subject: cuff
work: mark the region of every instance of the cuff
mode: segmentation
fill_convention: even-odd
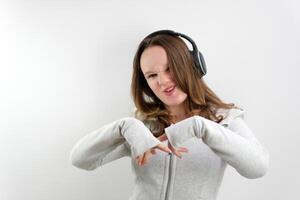
[[[159,144],[161,142],[155,137],[154,137],[150,130],[139,120],[130,117],[123,120],[121,127],[121,133],[128,143],[130,147],[133,156],[136,157],[139,155],[143,154],[145,152],[149,149]]]
[[[153,147],[161,143],[160,142],[157,138],[148,137],[150,138],[145,138],[132,145],[131,146],[132,155],[134,156],[135,159],[138,155],[141,155],[148,150]]]
[[[198,116],[194,116],[189,118],[188,118],[181,121],[166,128],[165,127],[165,132],[168,139],[171,145],[176,148],[180,146],[180,145],[188,140],[193,137],[198,137],[200,134],[198,130],[200,130],[198,127],[198,123],[201,122],[201,121],[196,118]]]

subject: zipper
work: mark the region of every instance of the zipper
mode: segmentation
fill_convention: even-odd
[[[165,200],[168,200],[168,196],[170,187],[170,184],[171,180],[170,182],[172,171],[172,169],[173,157],[171,153],[168,155],[170,155],[169,168],[169,170],[167,182],[167,186],[165,196]]]

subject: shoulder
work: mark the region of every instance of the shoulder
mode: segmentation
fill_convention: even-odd
[[[224,119],[223,117],[223,120],[219,123],[224,126],[228,126],[232,120],[238,117],[242,118],[243,120],[244,118],[244,110],[241,108],[235,108],[227,109],[219,108],[216,113],[218,117],[218,115],[223,115]]]

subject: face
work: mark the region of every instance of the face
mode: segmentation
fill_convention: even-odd
[[[187,98],[187,94],[185,93],[177,87],[175,81],[171,75],[170,70],[167,64],[168,64],[167,55],[164,49],[160,46],[153,46],[145,49],[141,56],[140,63],[142,71],[147,82],[149,86],[154,93],[165,105],[167,109],[172,110],[176,109],[183,106],[183,101]]]

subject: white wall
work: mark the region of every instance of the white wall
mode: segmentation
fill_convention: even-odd
[[[161,29],[170,29],[187,34],[195,40],[205,57],[208,69],[208,73],[205,79],[214,91],[225,101],[235,103],[245,109],[247,122],[260,141],[269,149],[271,158],[270,169],[266,176],[260,179],[247,179],[239,175],[232,167],[228,166],[219,195],[219,199],[241,199],[245,200],[260,199],[269,199],[278,200],[299,198],[299,174],[300,164],[298,152],[299,142],[299,111],[300,93],[299,89],[300,41],[300,8],[299,1],[291,0],[260,1],[256,0],[240,1],[136,1],[65,1],[35,0],[37,1],[1,1],[0,6],[0,96],[0,200],[88,200],[108,199],[112,200],[127,199],[130,195],[133,188],[133,178],[128,158],[121,159],[90,172],[75,168],[69,161],[69,153],[75,142],[89,132],[113,120],[130,115],[133,106],[129,91],[133,56],[139,42],[149,33]]]

